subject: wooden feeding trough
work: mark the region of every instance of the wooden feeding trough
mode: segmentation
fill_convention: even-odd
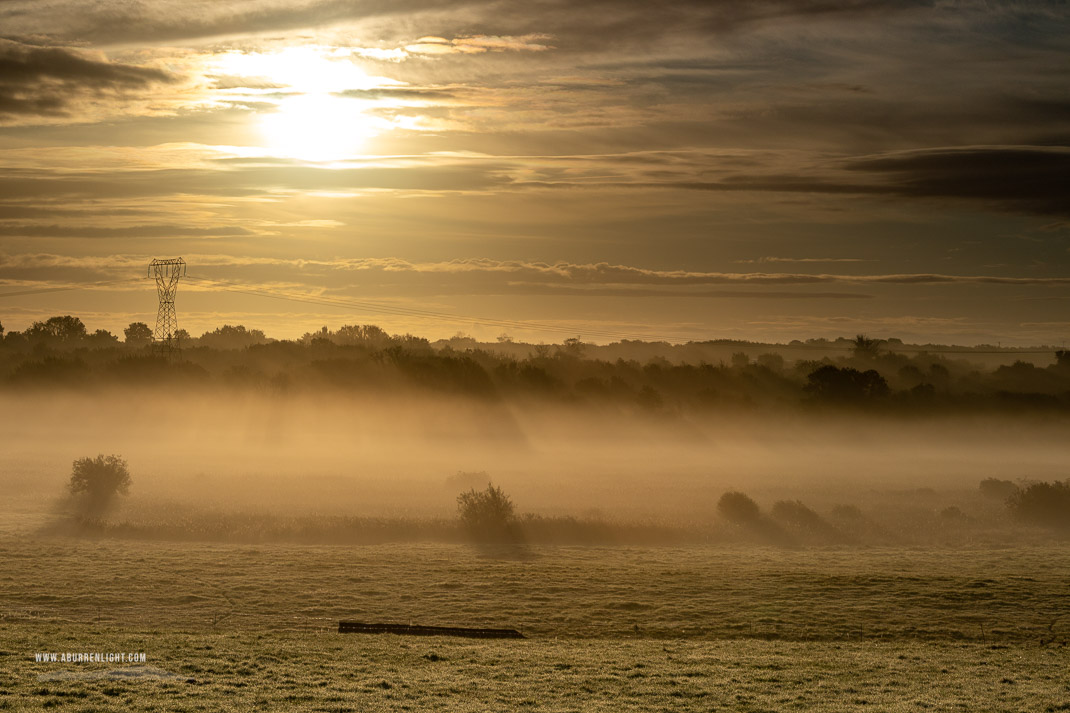
[[[339,621],[338,633],[353,633],[376,634],[387,633],[414,636],[451,636],[472,638],[521,639],[525,638],[521,632],[515,629],[478,628],[411,625],[376,623],[368,623],[348,621]]]

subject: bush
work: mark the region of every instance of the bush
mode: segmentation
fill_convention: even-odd
[[[95,458],[84,457],[73,462],[71,476],[68,486],[69,491],[77,497],[81,497],[88,515],[99,515],[108,509],[117,495],[127,495],[131,484],[131,478],[126,461],[117,455],[99,455]]]
[[[799,500],[793,501],[777,501],[772,508],[772,516],[776,519],[801,528],[816,530],[826,526],[824,520],[814,511]]]
[[[1030,523],[1070,529],[1070,482],[1037,482],[1029,485],[1013,494],[1007,501],[1008,506],[1013,514],[1019,519]]]
[[[478,542],[489,543],[511,543],[520,541],[518,524],[516,520],[514,504],[501,488],[489,483],[485,490],[479,491],[474,488],[460,494],[457,499],[458,510],[462,525],[469,535]]]
[[[723,494],[718,503],[717,508],[720,515],[731,522],[739,524],[754,523],[760,519],[760,508],[749,496],[741,492],[731,491]]]

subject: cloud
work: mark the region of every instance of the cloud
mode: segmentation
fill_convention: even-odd
[[[247,228],[236,226],[219,226],[197,227],[185,225],[169,225],[165,224],[149,225],[117,226],[60,225],[53,224],[45,225],[6,223],[0,222],[0,236],[76,238],[98,238],[103,239],[123,237],[148,238],[201,237],[205,238],[218,237],[250,236],[258,234]]]
[[[870,262],[870,260],[855,258],[792,258],[767,256],[753,259],[743,259],[734,261],[738,264],[788,263],[843,263]]]
[[[1041,214],[1070,216],[1070,147],[975,146],[959,148],[907,151],[849,161],[846,170],[882,176],[884,190],[897,195],[918,198],[945,197],[990,202],[1006,207]]]
[[[717,180],[675,180],[687,174],[680,172],[647,173],[646,178],[658,176],[660,181],[641,180],[645,174],[638,173],[609,185],[625,188],[663,188],[715,192],[755,192],[882,196],[915,199],[948,199],[971,202],[985,210],[992,209],[1063,217],[1070,216],[1070,193],[1065,188],[1070,182],[1070,148],[1031,146],[970,146],[912,150],[828,161],[810,166],[797,173],[762,172],[734,173]],[[525,181],[529,187],[559,188],[577,185],[566,179]]]
[[[174,78],[162,70],[89,58],[76,51],[61,47],[32,46],[0,39],[0,114],[63,115],[80,99],[107,94],[119,96],[131,91],[147,89],[151,84],[172,82]]]
[[[415,54],[435,55],[454,54],[481,54],[486,52],[525,51],[541,52],[552,48],[545,42],[551,38],[547,34],[533,33],[522,36],[488,36],[480,35],[456,38],[451,40],[440,37],[424,37],[404,47],[405,51]]]
[[[859,18],[888,16],[930,6],[928,2],[913,0],[891,3],[874,0],[681,0],[670,4],[653,7],[645,0],[589,0],[581,4],[568,0],[543,0],[537,3],[502,3],[495,0],[468,0],[446,4],[433,0],[368,0],[356,4],[350,0],[237,0],[226,3],[175,3],[164,0],[141,0],[119,4],[108,0],[8,0],[0,6],[0,22],[9,34],[30,35],[47,34],[97,43],[170,41],[351,25],[385,20],[395,25],[411,26],[418,20],[439,25],[438,36],[461,35],[465,26],[473,36],[497,36],[488,29],[495,27],[502,37],[564,31],[574,35],[585,34],[602,43],[620,42],[635,37],[654,37],[678,34],[682,31],[722,34],[757,25],[810,18],[819,19],[831,17]],[[612,30],[617,36],[603,34]]]
[[[699,290],[704,287],[725,285],[746,286],[878,285],[924,285],[985,284],[1015,286],[1070,286],[1070,277],[1009,277],[986,275],[954,275],[933,273],[881,274],[860,275],[752,272],[709,272],[678,270],[661,270],[607,263],[533,262],[484,258],[459,259],[436,262],[416,262],[394,257],[319,260],[190,253],[184,256],[192,274],[213,279],[240,274],[242,270],[268,270],[279,279],[315,285],[376,285],[375,275],[392,284],[402,275],[431,277],[440,276],[494,277],[495,284],[529,288],[536,285],[575,290],[572,294],[591,293],[604,288],[635,294],[639,290],[673,286]],[[135,267],[140,270],[149,257],[125,255],[79,257],[40,253],[3,255],[2,263],[6,271],[55,267],[126,271]],[[863,298],[869,296],[861,293],[809,293],[792,294],[830,298]],[[700,291],[671,293],[680,296],[705,294]]]

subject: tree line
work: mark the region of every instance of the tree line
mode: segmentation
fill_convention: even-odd
[[[125,328],[122,340],[104,330],[89,331],[80,319],[67,315],[36,322],[23,332],[0,332],[0,389],[26,387],[88,388],[163,379],[268,392],[329,389],[346,393],[409,390],[457,394],[483,399],[528,398],[662,414],[718,408],[780,408],[824,406],[881,410],[930,410],[944,408],[994,408],[1016,410],[1070,410],[1070,351],[1054,349],[1047,367],[1021,360],[991,368],[935,351],[910,354],[896,350],[896,344],[858,335],[849,350],[817,359],[787,359],[773,347],[759,353],[733,352],[727,360],[687,362],[656,355],[645,359],[597,358],[602,349],[573,338],[553,345],[481,344],[464,338],[433,342],[410,334],[392,335],[375,325],[347,325],[333,331],[325,327],[294,340],[271,340],[260,330],[226,324],[195,338],[181,334],[182,358],[168,362],[152,353],[152,329],[138,321]]]

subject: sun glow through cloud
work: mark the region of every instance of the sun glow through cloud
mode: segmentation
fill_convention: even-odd
[[[375,121],[362,112],[358,102],[322,94],[310,94],[286,99],[280,103],[278,111],[264,116],[260,123],[260,130],[269,150],[276,155],[308,161],[329,161],[347,158],[362,149],[367,139],[376,135]]]
[[[377,102],[340,96],[345,91],[361,91],[403,85],[396,80],[368,75],[353,60],[354,54],[347,49],[316,46],[286,48],[276,52],[264,53],[231,51],[216,56],[210,64],[215,77],[224,78],[228,98],[250,98],[276,105],[274,109],[261,114],[255,129],[264,149],[275,156],[320,162],[343,160],[363,150],[368,139],[395,126],[388,120],[367,113]]]

